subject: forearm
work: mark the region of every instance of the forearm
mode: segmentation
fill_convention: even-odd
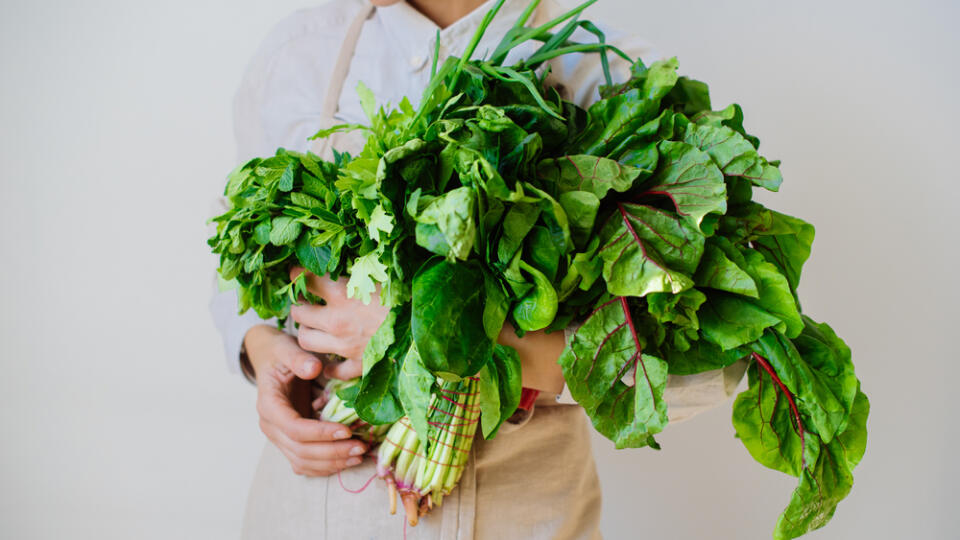
[[[517,351],[520,358],[522,369],[522,383],[524,387],[542,391],[548,393],[558,394],[563,390],[564,382],[562,371],[557,361],[565,346],[564,332],[546,333],[542,331],[532,332],[527,332],[523,338],[519,338],[512,327],[505,325],[499,337],[499,343],[513,347]]]
[[[258,373],[262,373],[271,366],[268,365],[272,362],[272,355],[269,353],[272,342],[281,331],[274,326],[266,324],[259,324],[250,328],[245,335],[243,341],[254,376]]]

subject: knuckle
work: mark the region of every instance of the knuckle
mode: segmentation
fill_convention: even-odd
[[[305,350],[311,350],[311,338],[309,337],[310,331],[301,327],[297,337],[297,341],[299,346]]]

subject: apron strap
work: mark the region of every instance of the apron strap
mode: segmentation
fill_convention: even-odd
[[[363,24],[374,10],[374,6],[366,1],[363,7],[348,27],[345,38],[341,46],[329,83],[322,108],[322,115],[325,121],[331,121],[338,108],[338,104],[344,82],[354,55],[356,44],[360,35]]]
[[[321,110],[321,128],[329,128],[337,123],[334,116],[338,110],[338,105],[344,83],[349,70],[363,25],[375,8],[371,3],[365,1],[363,7],[349,25],[343,42],[340,48],[337,59],[330,77]],[[314,140],[310,146],[310,151],[324,159],[332,159],[331,149],[339,139],[338,134],[334,134],[329,137]]]

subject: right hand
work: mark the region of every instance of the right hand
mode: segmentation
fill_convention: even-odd
[[[314,411],[323,405],[312,403],[311,380],[319,375],[323,367],[320,361],[312,354],[300,348],[295,338],[275,328],[265,325],[257,325],[249,330],[245,338],[247,353],[255,373],[257,388],[257,411],[260,417],[260,427],[267,438],[287,457],[295,474],[307,476],[328,476],[360,463],[368,448],[362,441],[352,440],[350,428],[338,423],[314,420]]]

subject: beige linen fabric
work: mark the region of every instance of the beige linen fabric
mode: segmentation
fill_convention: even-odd
[[[581,407],[566,405],[536,407],[536,412],[521,428],[504,430],[493,440],[476,439],[460,484],[442,503],[406,533],[411,540],[549,539],[592,540],[601,538],[599,531],[601,492],[590,446],[589,425]],[[266,443],[252,486],[243,527],[243,540],[362,539],[402,538],[404,521],[402,506],[394,517],[388,514],[388,498],[384,483],[377,478],[363,493],[355,494],[345,491],[336,477],[308,478],[293,474],[288,461],[272,444]],[[360,466],[344,471],[340,477],[345,487],[356,490],[376,473],[372,458]]]
[[[408,529],[406,538],[422,540],[510,540],[515,539],[600,540],[601,493],[590,443],[590,422],[566,391],[561,396],[541,395],[533,411],[519,424],[504,423],[496,438],[487,442],[478,434],[459,486],[414,528]],[[309,478],[294,474],[287,459],[269,441],[265,445],[249,494],[242,532],[243,540],[294,540],[403,538],[404,519],[402,505],[397,515],[389,516],[387,491],[383,482],[376,478],[362,493],[349,493],[344,487],[355,490],[374,476],[376,468],[372,458],[338,476]],[[724,369],[691,376],[670,376],[665,394],[671,423],[682,421],[729,398],[745,370],[743,362]],[[352,20],[329,84],[323,109],[324,126],[335,125],[334,115],[362,23],[373,11],[368,4]],[[310,150],[327,159],[332,159],[332,148],[359,150],[363,142],[362,133],[350,132],[315,141]],[[557,4],[548,1],[535,13],[535,23],[556,15]]]

